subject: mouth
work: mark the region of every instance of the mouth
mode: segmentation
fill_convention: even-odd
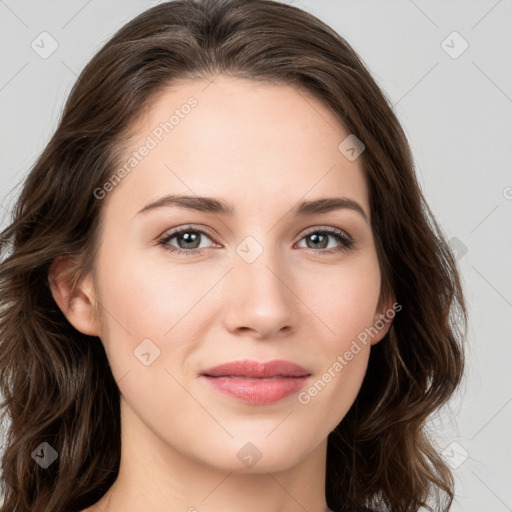
[[[292,362],[279,360],[263,362],[244,360],[222,364],[204,371],[199,375],[214,389],[239,401],[251,404],[258,404],[263,405],[277,402],[297,392],[304,386],[305,382],[311,374],[304,368]]]

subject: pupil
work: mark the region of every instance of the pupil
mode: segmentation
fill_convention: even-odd
[[[327,245],[327,236],[323,235],[314,234],[310,236],[310,239],[314,241],[318,241],[318,239],[323,237],[323,243],[319,244],[321,248],[325,248]],[[317,246],[318,248],[318,245]]]
[[[197,248],[197,241],[199,240],[199,237],[197,233],[196,233],[186,232],[188,233],[183,233],[182,232],[181,237],[185,242],[185,244],[192,244],[196,243],[196,245],[193,247],[186,246],[185,248]]]

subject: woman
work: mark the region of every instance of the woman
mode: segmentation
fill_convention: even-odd
[[[149,9],[120,29],[85,68],[70,94],[56,132],[27,177],[11,223],[1,235],[0,383],[10,425],[1,467],[6,511],[39,511],[246,510],[284,511],[439,510],[449,508],[454,493],[452,475],[423,430],[429,415],[445,403],[457,387],[463,371],[464,301],[454,260],[418,186],[406,137],[384,96],[348,43],[319,20],[293,6],[259,0],[171,1]]]

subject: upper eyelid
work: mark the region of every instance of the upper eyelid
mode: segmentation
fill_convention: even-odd
[[[167,239],[172,238],[182,232],[193,231],[197,231],[202,232],[212,238],[215,238],[216,236],[212,231],[207,228],[203,227],[190,226],[186,225],[182,227],[174,228],[170,230],[165,231],[158,239]]]
[[[348,238],[352,239],[352,237],[346,230],[332,226],[311,226],[304,231],[302,235],[303,237],[311,233],[324,231],[329,232],[327,233],[337,234],[337,230],[343,234]]]

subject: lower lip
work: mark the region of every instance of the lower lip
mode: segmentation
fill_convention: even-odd
[[[274,403],[291,395],[299,391],[303,387],[308,376],[280,378],[266,380],[235,377],[213,377],[203,376],[213,388],[223,393],[247,403],[254,404],[267,404]]]

